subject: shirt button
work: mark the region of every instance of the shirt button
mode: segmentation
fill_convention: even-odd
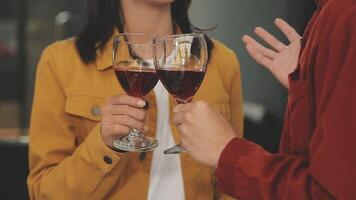
[[[92,115],[96,116],[100,116],[101,114],[101,110],[99,106],[96,105],[92,107],[91,110]]]
[[[112,159],[108,156],[104,156],[103,159],[106,164],[112,164]]]

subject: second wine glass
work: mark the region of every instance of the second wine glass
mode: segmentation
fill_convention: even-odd
[[[128,95],[140,98],[144,98],[155,86],[158,80],[152,60],[153,50],[153,36],[148,34],[140,33],[123,33],[115,37],[113,47],[113,66],[117,78],[122,88]],[[158,142],[155,138],[144,136],[143,133],[135,129],[131,129],[127,135],[113,141],[113,146],[116,148],[123,151],[138,152],[143,152],[152,150],[158,146]]]
[[[154,59],[156,72],[160,80],[169,93],[176,99],[177,103],[187,103],[191,102],[195,94],[198,90],[204,78],[207,66],[208,53],[207,52],[207,47],[204,34],[200,33],[191,33],[189,34],[182,34],[157,37],[154,40]],[[179,144],[164,151],[165,154],[178,154],[185,151],[183,147]]]

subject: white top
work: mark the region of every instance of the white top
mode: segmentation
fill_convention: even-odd
[[[181,168],[181,162],[179,154],[163,154],[164,150],[171,147],[175,145],[175,144],[170,126],[169,113],[169,102],[168,93],[160,81],[159,81],[154,89],[155,96],[156,96],[158,112],[157,113],[157,122],[156,137],[159,142],[159,146],[154,150],[150,175],[150,178],[148,194],[148,200],[184,200],[185,196],[182,173]]]

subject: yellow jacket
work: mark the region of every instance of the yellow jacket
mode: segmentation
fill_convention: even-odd
[[[152,153],[147,153],[145,159],[140,158],[141,154],[137,153],[126,153],[122,154],[112,151],[102,142],[100,134],[100,108],[106,101],[108,97],[124,93],[119,84],[111,67],[112,61],[111,57],[112,39],[106,46],[103,51],[98,51],[98,56],[96,62],[87,65],[82,62],[76,50],[73,38],[52,44],[45,49],[38,64],[34,100],[30,128],[30,147],[29,151],[30,173],[28,180],[30,199],[49,199],[72,200],[89,199],[98,200],[105,199],[136,200],[147,199]],[[243,123],[241,82],[239,64],[234,53],[218,42],[214,40],[214,46],[204,81],[194,100],[200,99],[209,103],[229,119],[238,133],[242,133]],[[228,198],[227,196],[218,194],[215,190],[213,169],[202,165],[193,160],[186,154],[181,154],[181,162],[186,200],[203,200]],[[157,110],[154,94],[150,93],[147,98],[150,103],[149,115],[150,121],[149,125],[151,130],[147,135],[154,136]],[[178,134],[173,124],[171,124],[175,141],[179,141]],[[175,104],[174,100],[170,97],[170,111]]]

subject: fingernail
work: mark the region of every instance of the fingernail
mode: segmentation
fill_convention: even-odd
[[[137,100],[137,105],[141,107],[145,106],[146,102],[143,100],[139,100],[138,102]]]
[[[144,127],[144,131],[147,132],[149,131],[149,128],[146,124]]]

